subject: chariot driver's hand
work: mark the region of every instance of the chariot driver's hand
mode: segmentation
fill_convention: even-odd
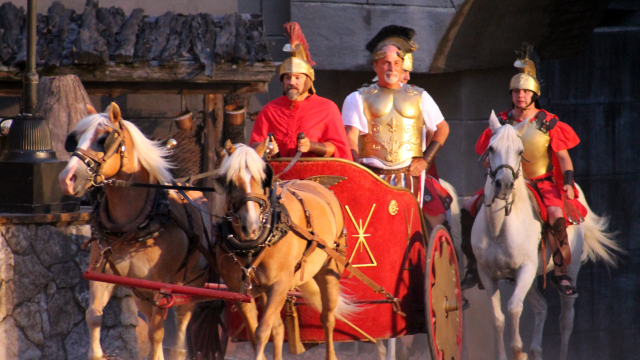
[[[270,155],[274,155],[278,153],[279,151],[279,149],[277,144],[275,141],[271,141],[268,146],[267,149],[267,154]]]
[[[409,170],[411,176],[420,176],[421,173],[427,169],[429,165],[423,158],[416,157],[412,159]]]
[[[311,141],[307,138],[301,138],[303,139],[298,139],[298,143],[297,150],[303,152],[301,153],[309,152],[311,148]]]
[[[568,184],[565,184],[563,188],[566,193],[566,195],[568,199],[573,199],[575,195],[573,188],[574,187]]]

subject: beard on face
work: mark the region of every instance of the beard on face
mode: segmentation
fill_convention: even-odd
[[[300,90],[296,87],[292,85],[290,85],[286,91],[286,94],[288,98],[292,101],[296,100],[300,95]]]
[[[391,84],[395,84],[399,80],[399,76],[398,72],[392,71],[387,71],[384,76],[386,82]]]

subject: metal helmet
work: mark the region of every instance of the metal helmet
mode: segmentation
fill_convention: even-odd
[[[415,30],[407,27],[396,25],[389,25],[384,27],[366,44],[366,48],[371,54],[371,60],[374,61],[380,57],[379,51],[386,45],[394,45],[400,50],[399,54],[402,59],[403,57],[403,69],[409,71],[413,71],[413,60],[412,56],[406,57],[419,48],[413,41],[415,34]]]
[[[314,70],[308,62],[303,59],[298,57],[293,56],[288,58],[283,62],[279,68],[279,77],[281,81],[283,76],[283,75],[287,73],[301,73],[307,75],[313,82],[315,79]]]
[[[540,96],[541,92],[539,83],[536,77],[536,68],[533,60],[529,59],[529,55],[533,50],[532,46],[524,43],[522,53],[521,51],[522,58],[515,61],[514,66],[518,69],[520,73],[513,76],[510,82],[510,91],[516,89],[529,90]]]
[[[280,81],[282,81],[284,74],[290,73],[288,74],[298,73],[305,74],[311,81],[310,91],[313,95],[315,91],[313,84],[315,77],[314,69],[311,67],[316,64],[311,58],[306,40],[298,23],[294,22],[290,22],[283,25],[289,41],[290,42],[283,47],[283,51],[287,52],[291,54],[279,67],[278,74]]]

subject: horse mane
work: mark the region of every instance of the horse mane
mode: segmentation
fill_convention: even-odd
[[[253,177],[261,182],[266,178],[265,169],[265,163],[252,147],[250,147],[243,144],[235,144],[235,151],[229,156],[225,157],[220,167],[219,176],[226,176],[226,181],[230,182],[235,180],[239,174],[247,183]]]
[[[132,123],[125,120],[121,120],[123,127],[129,134],[133,143],[133,150],[134,158],[132,159],[135,165],[141,164],[151,175],[161,183],[169,183],[174,179],[169,170],[174,167],[166,158],[169,154],[169,150],[158,141],[151,141]],[[82,143],[87,137],[91,137],[98,127],[108,127],[116,130],[114,125],[111,121],[108,114],[104,113],[90,115],[78,122],[73,131],[79,133],[83,134],[78,143]]]
[[[503,125],[494,131],[492,136],[490,140],[489,146],[496,148],[496,147],[501,146],[506,146],[509,148],[515,148],[522,147],[522,144],[513,126],[509,125]]]

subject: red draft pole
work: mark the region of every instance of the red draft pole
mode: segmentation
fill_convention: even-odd
[[[126,277],[114,275],[103,274],[89,271],[85,271],[82,278],[92,281],[106,282],[126,286],[140,288],[157,291],[162,291],[186,295],[205,297],[213,299],[218,299],[241,302],[251,302],[250,296],[228,291],[215,290],[170,284],[138,279],[134,279]]]

